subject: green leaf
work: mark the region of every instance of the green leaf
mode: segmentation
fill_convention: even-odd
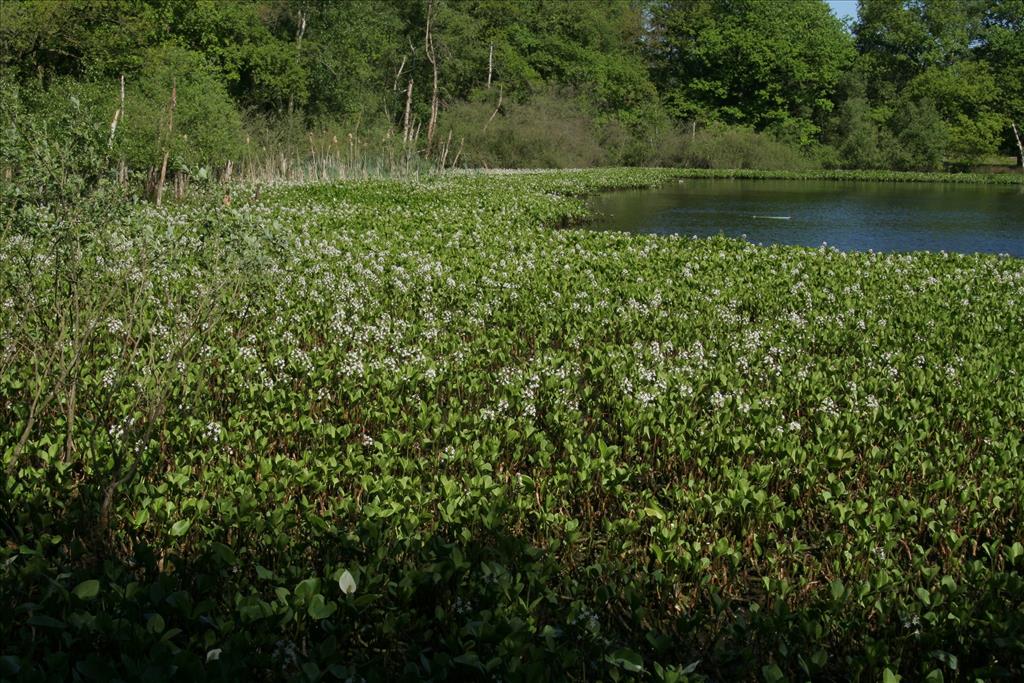
[[[78,584],[72,591],[79,599],[88,600],[95,598],[98,594],[100,589],[100,582],[95,579],[89,579]]]
[[[17,675],[21,670],[21,666],[19,658],[13,655],[4,655],[0,657],[0,675],[9,676]]]
[[[165,628],[165,621],[161,615],[157,613],[154,613],[147,619],[146,628],[150,633],[159,634],[163,632]]]
[[[320,591],[321,582],[319,578],[313,577],[304,580],[297,584],[294,590],[295,596],[301,600],[309,600]]]
[[[1024,545],[1020,542],[1014,542],[1010,547],[1008,553],[1011,563],[1015,563],[1016,559],[1024,555]]]
[[[883,672],[882,683],[899,683],[903,679],[900,675],[895,673],[891,670],[889,668],[885,668]]]
[[[649,517],[653,517],[660,520],[665,520],[665,513],[661,510],[657,508],[653,507],[647,507],[643,510]]]
[[[781,683],[787,679],[781,669],[775,664],[773,663],[762,666],[762,675],[766,683]]]
[[[614,665],[621,667],[627,671],[636,673],[644,671],[643,664],[643,658],[635,652],[626,648],[620,648],[607,656],[605,660]]]
[[[223,544],[217,542],[211,543],[211,549],[215,557],[223,564],[230,566],[237,564],[237,559],[231,548]]]
[[[315,594],[311,600],[307,611],[310,617],[316,620],[322,620],[332,615],[337,609],[337,604],[333,602],[327,602],[322,594]]]
[[[463,665],[483,670],[483,665],[478,655],[473,652],[468,652],[453,658],[453,661]]]
[[[173,524],[170,530],[170,535],[174,537],[179,537],[187,533],[191,525],[191,520],[183,519]]]
[[[319,679],[321,674],[319,667],[315,662],[306,662],[301,667],[302,670],[306,677],[309,681],[315,681]]]
[[[66,623],[46,615],[35,614],[26,621],[30,625],[58,629],[64,629],[67,625]]]

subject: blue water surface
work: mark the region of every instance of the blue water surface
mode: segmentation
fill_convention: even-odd
[[[1024,186],[959,185],[936,183],[905,183],[838,181],[686,179],[652,190],[616,191],[592,198],[593,229],[703,236],[723,235],[743,238],[755,243],[819,246],[824,243],[842,250],[899,252],[930,251],[1001,253],[1024,258]]]

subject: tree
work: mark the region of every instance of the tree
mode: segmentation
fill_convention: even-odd
[[[932,100],[928,98],[917,100],[905,100],[894,115],[897,133],[895,146],[892,153],[892,165],[899,170],[932,171],[940,169],[950,141],[949,129]]]
[[[996,152],[1004,130],[1008,125],[1006,116],[998,110],[999,90],[989,65],[982,61],[964,60],[944,68],[930,67],[910,81],[904,89],[903,97],[912,101],[930,100],[947,128],[949,143],[947,151],[951,158],[963,161],[975,161],[979,158]]]
[[[555,89],[575,91],[595,113],[616,120],[636,123],[649,117],[649,108],[658,99],[640,48],[644,25],[637,3],[626,0],[609,0],[602,2],[576,2],[572,0],[449,0],[438,3],[436,40],[444,74],[446,96],[450,99],[466,99],[487,86],[488,73],[492,75],[492,88],[500,84],[506,99],[522,102]]]
[[[1024,167],[1024,144],[1021,139],[1024,134],[1024,0],[992,0],[987,5],[981,21],[981,27],[975,46],[975,52],[979,58],[988,64],[995,84],[995,101],[993,105],[1007,120],[1001,140],[1003,149],[1017,154],[1019,166]]]
[[[171,171],[208,165],[219,166],[229,160],[238,158],[244,138],[240,117],[224,86],[216,77],[216,72],[199,53],[173,45],[166,45],[143,52],[144,68],[128,82],[125,105],[126,109],[122,131],[118,136],[118,150],[132,168],[156,168],[160,163],[164,150],[168,150]],[[167,132],[168,108],[173,89],[177,91],[173,129]]]
[[[390,103],[392,112],[397,108],[394,104],[405,90],[405,83],[398,83],[394,77],[408,50],[404,34],[405,28],[395,4],[381,0],[345,0],[331,2],[275,3],[274,7],[280,14],[275,24],[287,34],[295,35],[298,29],[297,20],[300,11],[305,12],[307,25],[300,58],[308,77],[309,98],[306,109],[311,115],[350,118],[361,113],[368,117],[381,113]]]
[[[904,87],[914,78],[928,69],[948,67],[969,58],[971,41],[979,28],[984,3],[990,0],[860,0],[858,16],[854,29],[858,51],[868,58],[874,84],[894,84],[898,88]]]
[[[1024,0],[861,0],[859,19],[854,28],[873,102],[888,112],[890,129],[895,133],[908,122],[903,117],[913,109],[904,105],[900,115],[887,104],[931,101],[946,130],[947,152],[956,161],[972,161],[997,151],[998,147],[1012,148],[1012,121],[1024,114]],[[929,104],[919,111],[931,111]]]
[[[881,168],[887,166],[887,160],[881,144],[882,134],[874,118],[870,104],[862,93],[845,99],[838,107],[836,129],[834,137],[842,165],[846,168],[865,169]]]
[[[832,108],[836,85],[854,57],[852,42],[842,23],[821,0],[805,2],[776,2],[769,0],[661,0],[651,5],[652,32],[650,46],[656,82],[671,113],[679,120],[699,118],[762,128],[796,126],[802,139],[806,142],[820,130]]]

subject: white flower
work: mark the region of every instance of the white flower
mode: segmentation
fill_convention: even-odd
[[[206,663],[219,660],[222,650],[221,648],[216,648],[208,651],[206,658]]]
[[[219,442],[222,434],[222,427],[219,422],[212,421],[206,425],[204,432],[205,439],[215,442]]]
[[[351,595],[356,591],[357,585],[349,570],[344,570],[338,580],[339,588],[347,595]]]

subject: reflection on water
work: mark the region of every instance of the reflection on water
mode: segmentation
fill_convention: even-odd
[[[591,228],[646,233],[674,233],[700,236],[723,235],[744,238],[756,243],[819,246],[824,243],[842,250],[988,252],[1024,257],[1024,186],[1001,186],[821,181],[688,179],[653,190],[620,191],[604,194],[590,200],[595,216]]]

